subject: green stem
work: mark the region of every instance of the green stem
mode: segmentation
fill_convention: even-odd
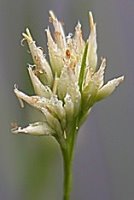
[[[76,131],[74,131],[72,135],[73,136],[68,139],[71,139],[67,141],[67,145],[65,149],[62,149],[63,160],[64,170],[64,187],[63,196],[63,200],[70,200],[70,195],[72,187],[72,172],[73,160],[74,148],[76,136]]]
[[[63,160],[64,168],[64,187],[63,200],[69,200],[70,198],[70,194],[72,186],[72,158],[69,158],[73,156],[69,155],[71,156],[64,154]]]

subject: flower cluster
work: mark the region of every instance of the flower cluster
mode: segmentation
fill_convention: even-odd
[[[55,16],[51,10],[50,13],[50,21],[54,27],[54,33],[52,36],[49,28],[46,29],[46,32],[48,43],[49,62],[47,61],[42,49],[43,48],[38,47],[33,39],[29,29],[26,29],[26,33],[23,33],[23,40],[27,40],[28,45],[35,65],[29,65],[28,70],[30,78],[32,82],[35,93],[35,96],[29,96],[18,90],[18,89],[15,85],[14,91],[20,102],[23,108],[23,101],[24,101],[41,111],[44,115],[44,121],[34,123],[24,128],[18,127],[12,129],[13,133],[22,133],[34,135],[50,135],[55,137],[59,143],[64,143],[71,133],[74,128],[78,129],[85,119],[94,104],[110,95],[123,80],[125,78],[122,76],[109,81],[108,83],[104,84],[104,75],[106,64],[105,58],[101,59],[101,64],[99,68],[97,68],[97,53],[96,30],[96,25],[94,22],[93,17],[91,12],[89,12],[90,30],[90,34],[88,39],[84,42],[82,35],[81,24],[79,23],[76,25],[74,34],[69,34],[65,36],[62,24]]]

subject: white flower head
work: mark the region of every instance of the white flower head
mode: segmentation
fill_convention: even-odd
[[[62,24],[56,17],[52,11],[50,11],[50,21],[54,27],[54,34],[51,34],[49,27],[46,30],[48,50],[49,54],[49,61],[47,61],[41,48],[36,46],[36,44],[28,28],[24,34],[23,32],[23,40],[27,41],[33,60],[33,66],[29,66],[28,69],[29,75],[35,92],[35,96],[29,96],[20,91],[15,86],[14,91],[20,102],[23,108],[23,101],[24,101],[41,111],[44,116],[44,121],[31,124],[27,127],[24,128],[18,127],[12,130],[15,134],[22,133],[34,135],[50,135],[55,137],[60,144],[64,144],[69,137],[71,137],[71,133],[74,129],[78,130],[81,124],[88,114],[94,104],[99,101],[112,94],[116,87],[124,80],[124,76],[114,79],[105,84],[104,83],[104,76],[106,64],[106,59],[102,59],[102,63],[97,70],[97,52],[96,29],[96,25],[94,22],[93,17],[91,12],[89,12],[90,34],[86,42],[84,40],[82,34],[82,30],[80,22],[76,25],[74,34],[65,35]]]

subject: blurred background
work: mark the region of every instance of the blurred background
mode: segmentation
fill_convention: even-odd
[[[27,64],[32,62],[30,56],[27,52],[27,46],[22,47],[20,43],[22,38],[21,33],[24,32],[26,27],[30,28],[39,46],[46,47],[46,38],[44,30],[48,25],[48,10],[53,10],[59,19],[65,23],[64,27],[67,34],[74,31],[74,27],[79,19],[81,23],[84,31],[84,38],[87,38],[89,33],[88,11],[91,10],[97,23],[98,43],[98,56],[106,56],[108,65],[106,73],[106,80],[107,80],[119,75],[125,75],[125,81],[112,96],[97,104],[92,111],[88,119],[80,131],[76,148],[74,166],[74,178],[72,196],[72,200],[134,200],[134,125],[134,87],[134,65],[133,61],[134,51],[134,44],[133,40],[134,32],[134,0],[76,0],[48,0],[50,1],[42,0],[11,0],[0,0],[0,200],[60,200],[62,196],[62,182],[63,176],[61,155],[57,144],[53,139],[45,137],[40,138],[21,135],[16,136],[11,134],[10,127],[11,122],[17,121],[20,125],[25,125],[31,122],[40,120],[41,115],[36,111],[27,106],[22,110],[13,92],[13,86],[16,82],[20,89],[29,94],[33,92],[26,68]]]

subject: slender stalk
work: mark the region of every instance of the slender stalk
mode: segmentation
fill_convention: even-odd
[[[72,160],[73,155],[72,157],[73,152],[70,153],[72,154],[68,154],[67,152],[65,153],[64,153],[63,157],[64,173],[64,189],[63,196],[63,200],[70,200],[70,196],[72,185],[72,168],[73,158]]]
[[[67,144],[65,149],[62,149],[63,160],[64,174],[64,187],[63,196],[63,200],[70,200],[70,195],[72,187],[72,171],[73,161],[74,149],[76,137],[76,132],[77,134],[76,127],[71,135],[70,133],[71,136],[67,142],[66,144]]]

